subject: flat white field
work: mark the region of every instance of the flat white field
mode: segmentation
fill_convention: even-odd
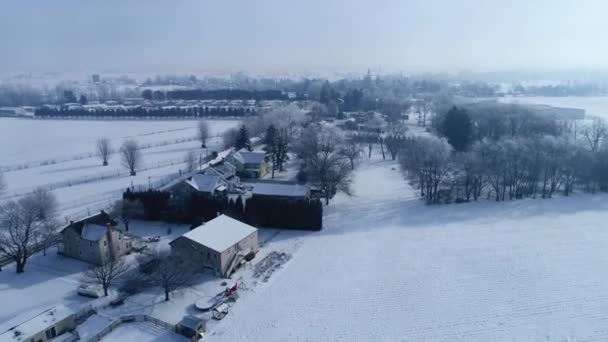
[[[95,152],[95,144],[98,138],[107,138],[111,140],[113,146],[117,149],[123,141],[130,139],[136,140],[141,144],[160,142],[165,140],[170,141],[175,138],[192,137],[196,135],[196,121],[190,120],[88,120],[39,120],[8,118],[0,118],[0,166],[29,163],[35,161],[72,159],[74,156],[87,155]],[[228,128],[235,126],[238,121],[232,120],[210,120],[210,128],[212,135],[220,134]]]
[[[2,198],[13,198],[30,192],[40,186],[49,187],[58,198],[62,215],[69,216],[73,219],[98,210],[102,206],[119,197],[121,192],[131,185],[146,187],[150,184],[155,185],[170,176],[186,170],[185,155],[191,151],[200,159],[213,151],[222,150],[221,134],[228,129],[239,125],[239,120],[208,120],[212,137],[208,143],[208,149],[201,149],[200,143],[195,138],[197,121],[132,121],[36,120],[0,118],[0,166],[8,170],[4,172],[7,188]],[[135,177],[131,177],[121,162],[120,153],[113,153],[110,157],[108,166],[102,166],[102,162],[96,154],[95,148],[96,140],[101,137],[106,137],[111,140],[111,146],[117,151],[124,140],[135,139],[142,147],[142,162]]]
[[[424,206],[403,179],[395,162],[380,160],[377,155],[365,161],[355,173],[352,198],[339,194],[324,212],[324,231],[297,236],[290,239],[290,235],[276,237],[275,241],[298,246],[291,259],[272,278],[241,297],[225,319],[210,327],[209,341],[583,341],[608,341],[608,278],[605,273],[608,268],[608,195],[578,195],[568,198],[526,200],[500,203],[486,202],[438,206]],[[267,253],[278,245],[270,244],[262,248]]]

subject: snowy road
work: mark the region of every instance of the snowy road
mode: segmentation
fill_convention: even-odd
[[[354,180],[355,197],[338,196],[325,211],[325,229],[321,232],[300,237],[301,246],[284,268],[233,307],[231,313],[212,329],[209,341],[567,341],[608,341],[608,280],[605,275],[608,268],[608,232],[604,224],[608,219],[608,195],[585,195],[547,200],[525,200],[502,203],[486,202],[445,206],[427,207],[418,200],[400,175],[396,163],[380,160],[376,156],[359,167]]]

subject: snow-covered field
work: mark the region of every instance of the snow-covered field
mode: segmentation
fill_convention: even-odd
[[[608,219],[608,198],[605,194],[495,203],[490,201],[446,206],[425,206],[400,176],[396,162],[380,160],[376,154],[371,161],[365,161],[355,173],[353,198],[339,194],[325,211],[324,231],[300,235],[280,234],[263,247],[263,251],[290,249],[294,256],[265,283],[259,284],[239,300],[225,319],[210,327],[209,341],[557,341],[593,341],[608,340],[608,282],[605,274],[608,267],[608,232],[604,224]]]
[[[0,167],[9,169],[4,174],[8,187],[3,196],[13,196],[27,193],[39,186],[51,186],[60,203],[62,214],[68,216],[84,215],[88,211],[96,211],[101,206],[105,205],[132,184],[145,186],[149,183],[155,184],[169,176],[185,169],[184,158],[187,152],[192,151],[202,157],[214,150],[221,150],[221,133],[239,124],[238,120],[209,120],[211,134],[215,136],[208,145],[208,150],[200,149],[200,143],[191,139],[196,137],[196,121],[187,120],[167,121],[128,121],[116,120],[112,121],[60,120],[37,120],[0,118]],[[114,153],[111,157],[109,166],[104,167],[95,153],[95,143],[100,136],[109,138],[114,149],[118,149],[123,141],[134,138],[143,147],[143,161],[137,176],[131,178],[121,163],[119,153]],[[26,164],[28,168],[16,168]]]
[[[509,103],[532,104],[543,104],[556,107],[577,108],[586,110],[586,116],[594,116],[601,117],[608,120],[608,97],[578,97],[573,96],[569,97],[506,97],[496,98],[501,102]]]

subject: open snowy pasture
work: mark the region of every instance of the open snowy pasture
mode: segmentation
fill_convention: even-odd
[[[263,248],[266,253],[280,245],[297,244],[292,257],[267,283],[258,284],[253,291],[241,297],[225,319],[211,326],[208,335],[210,341],[586,341],[608,340],[608,281],[605,273],[608,268],[608,196],[584,194],[543,200],[533,199],[499,203],[484,200],[478,203],[427,206],[415,196],[414,190],[404,181],[395,162],[380,160],[376,155],[361,165],[354,175],[353,198],[339,194],[325,210],[323,231],[295,237],[281,234]]]
[[[166,121],[162,120],[138,121],[106,120],[93,121],[81,120],[35,120],[0,118],[0,167],[5,170],[4,175],[7,186],[2,198],[13,198],[30,192],[37,187],[42,186],[50,188],[58,198],[62,214],[84,214],[88,211],[92,212],[118,198],[121,192],[131,185],[140,186],[157,185],[187,168],[184,159],[187,153],[193,151],[197,159],[203,158],[212,151],[222,150],[221,134],[228,129],[239,125],[239,120],[208,120],[211,137],[207,149],[202,149],[196,138],[197,121],[189,120]],[[142,148],[142,160],[135,177],[131,177],[121,162],[121,155],[117,152],[110,154],[109,166],[102,166],[102,162],[96,154],[96,140],[103,137],[110,139],[113,150],[117,151],[124,140],[135,139]]]

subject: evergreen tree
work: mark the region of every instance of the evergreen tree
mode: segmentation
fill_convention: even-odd
[[[251,143],[249,137],[249,133],[247,129],[244,125],[242,125],[239,130],[235,141],[235,149],[238,150],[245,148],[243,149],[251,150]]]
[[[79,99],[80,104],[82,105],[86,105],[88,102],[86,95],[82,94]]]
[[[464,109],[454,107],[448,111],[442,125],[440,133],[446,137],[448,141],[456,151],[464,151],[470,144],[472,140],[473,124],[468,112]]]

